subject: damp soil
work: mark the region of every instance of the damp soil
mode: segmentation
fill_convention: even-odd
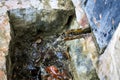
[[[60,35],[54,35],[46,37],[43,37],[39,35],[35,36],[30,38],[32,39],[22,38],[16,38],[11,40],[10,45],[10,50],[9,50],[11,62],[11,71],[8,71],[12,73],[8,73],[8,80],[73,80],[73,78],[72,76],[69,68],[70,62],[69,56],[67,51],[67,47],[64,42],[65,41],[57,42],[56,44],[56,40],[58,40],[59,36]]]

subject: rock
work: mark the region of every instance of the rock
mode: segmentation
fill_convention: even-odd
[[[2,9],[0,6],[0,80],[7,80],[5,72],[6,72],[6,60],[5,56],[8,54],[8,50],[10,38],[10,29],[8,19],[8,17],[5,12],[7,11],[5,10],[7,10],[5,6],[3,7],[2,5]]]
[[[66,43],[69,48],[69,53],[71,57],[71,67],[73,74],[75,80],[99,80],[99,79],[96,72],[95,67],[96,67],[96,63],[98,59],[97,51],[91,35],[89,32],[86,37],[85,35],[85,38],[76,39],[76,40],[67,41]],[[71,25],[70,29],[74,29],[78,27],[79,29],[79,26],[77,22],[76,21],[75,19]]]
[[[8,17],[6,13],[7,8],[4,6],[3,5],[1,2],[2,6],[0,8],[0,80],[7,80],[6,77],[6,73],[5,75],[6,69],[6,58],[5,57],[8,53],[9,44],[10,38],[10,29],[8,19]]]
[[[40,39],[38,39],[34,42],[38,44],[41,43],[42,40]]]
[[[69,18],[74,15],[74,9],[67,9],[69,10],[61,9],[54,9],[48,10],[44,9],[38,10],[34,8],[29,8],[27,9],[19,9],[11,10],[7,13],[9,13],[10,23],[12,25],[14,25],[10,28],[13,29],[14,29],[14,36],[23,36],[23,34],[26,38],[27,37],[26,35],[34,35],[38,33],[45,33],[47,35],[52,34],[50,35],[55,34],[61,32],[61,30],[65,29],[67,27],[65,27],[68,23]],[[26,32],[28,33],[23,33]]]
[[[86,13],[92,29],[93,29],[93,32],[95,36],[98,46],[100,50],[100,53],[102,53],[108,44],[111,39],[113,34],[117,27],[119,22],[120,22],[120,15],[118,14],[120,14],[119,10],[120,12],[120,7],[119,0],[94,0],[95,1],[91,0],[85,0],[85,3],[84,1],[83,7]]]
[[[120,50],[120,46],[119,48],[120,44],[120,23],[116,30],[109,44],[104,53],[100,56],[99,60],[99,64],[97,70],[100,80],[119,80],[120,78],[120,61],[119,63],[120,59],[120,53],[119,55]]]
[[[81,8],[79,9],[83,9],[83,12],[84,10],[86,14],[94,35],[96,40],[95,39],[97,47],[98,49],[99,47],[98,51],[99,52],[94,54],[97,55],[95,60],[92,60],[92,57],[91,59],[95,68],[100,79],[101,80],[118,80],[120,79],[119,74],[120,76],[119,67],[120,67],[119,62],[119,54],[116,53],[119,53],[119,30],[120,30],[118,25],[120,21],[120,17],[119,13],[120,9],[120,5],[118,0],[72,0],[76,9]],[[80,16],[80,13],[79,15],[78,10],[76,10],[76,16]],[[98,55],[98,53],[101,54],[103,55]],[[94,59],[94,57],[92,54],[91,57],[93,56]],[[114,34],[114,36],[112,35]],[[113,36],[113,38],[111,37]],[[106,46],[108,45],[108,47]],[[112,41],[111,39],[112,38]],[[107,50],[106,48],[107,47]]]

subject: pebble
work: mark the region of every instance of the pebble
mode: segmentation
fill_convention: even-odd
[[[38,39],[34,42],[38,44],[41,43],[42,40],[40,39]]]

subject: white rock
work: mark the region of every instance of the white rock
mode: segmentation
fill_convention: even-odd
[[[104,53],[104,54],[101,55],[99,60],[98,71],[99,78],[102,80],[120,80],[120,23],[114,34],[107,48]]]

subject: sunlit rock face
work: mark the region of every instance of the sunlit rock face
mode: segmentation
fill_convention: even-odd
[[[104,53],[104,54],[101,55],[99,59],[99,60],[98,71],[97,69],[100,80],[120,80],[120,61],[119,63],[120,59],[120,23],[114,34],[107,48]]]
[[[89,18],[89,21],[91,26],[93,30],[93,32],[96,38],[97,43],[100,49],[100,54],[102,51],[102,49],[103,51],[111,39],[112,36],[117,27],[119,22],[120,22],[120,15],[118,14],[120,14],[119,10],[120,12],[120,7],[119,0],[86,0],[86,4],[84,1],[84,8],[88,18]]]

